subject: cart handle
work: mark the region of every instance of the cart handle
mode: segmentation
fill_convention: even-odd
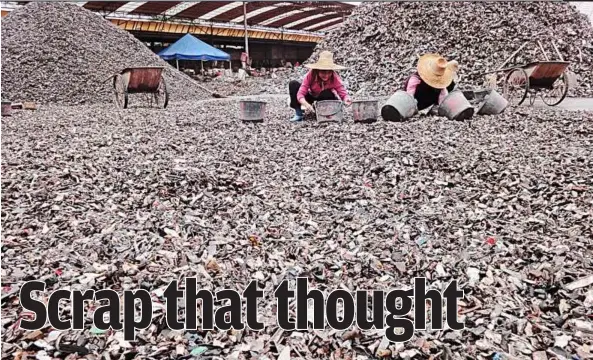
[[[517,68],[519,67],[510,67],[512,68],[507,68],[494,70],[478,74],[477,76],[482,76],[494,73],[502,72],[513,69]]]

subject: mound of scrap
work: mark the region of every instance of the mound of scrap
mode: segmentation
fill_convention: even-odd
[[[461,86],[482,86],[484,82],[483,72],[495,70],[521,46],[527,42],[511,65],[546,60],[538,41],[550,60],[559,60],[558,51],[563,59],[572,63],[568,69],[576,74],[578,86],[569,92],[570,96],[593,96],[592,82],[593,78],[593,32],[588,19],[573,6],[566,3],[532,2],[527,3],[471,2],[429,2],[362,3],[340,27],[332,32],[319,44],[307,63],[315,61],[321,50],[334,51],[336,61],[351,68],[343,74],[352,90],[366,89],[371,94],[390,94],[400,87],[413,70],[419,55],[429,52],[437,52],[451,60],[459,60],[460,66]],[[503,76],[498,77],[499,83]]]
[[[117,27],[96,14],[75,4],[67,3],[31,3],[12,12],[2,20],[2,88],[3,96],[14,101],[29,100],[44,103],[74,104],[113,101],[113,84],[105,80],[127,67],[146,66],[165,66],[165,78],[172,100],[193,99],[208,96],[205,92],[195,86],[192,79],[179,72],[156,55],[140,41],[126,31]]]

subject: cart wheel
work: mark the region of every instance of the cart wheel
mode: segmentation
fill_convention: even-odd
[[[551,89],[542,89],[541,92],[542,92],[541,96],[542,100],[546,105],[551,106],[555,106],[562,102],[566,96],[569,88],[568,83],[568,79],[566,74],[562,74],[554,83]]]
[[[526,98],[529,92],[529,79],[525,70],[520,68],[516,68],[509,72],[507,76],[506,76],[503,93],[505,98],[508,100],[511,106],[518,106],[522,104]]]
[[[117,106],[124,109],[127,108],[128,102],[128,95],[126,87],[124,83],[123,78],[121,75],[118,74],[114,76],[113,82],[115,97],[115,101]]]
[[[157,105],[157,106],[165,108],[167,107],[169,98],[168,90],[166,84],[165,79],[162,75],[161,78],[160,83],[157,90],[157,91],[154,95],[154,99]]]

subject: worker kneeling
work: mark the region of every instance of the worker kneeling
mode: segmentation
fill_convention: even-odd
[[[390,121],[400,121],[410,117],[419,112],[426,113],[437,114],[439,106],[455,86],[454,78],[458,69],[458,63],[455,61],[448,62],[445,58],[437,54],[426,54],[418,58],[417,71],[408,78],[405,82],[402,90],[395,93],[386,103],[381,112],[384,119]]]
[[[307,73],[302,83],[294,80],[289,83],[290,105],[295,111],[295,115],[290,121],[294,122],[303,121],[304,111],[314,113],[313,103],[317,101],[334,100],[342,100],[348,107],[352,102],[341,79],[338,75],[336,71],[345,69],[345,67],[335,64],[333,60],[333,53],[326,51],[322,51],[317,62],[313,64],[303,65],[312,70]]]

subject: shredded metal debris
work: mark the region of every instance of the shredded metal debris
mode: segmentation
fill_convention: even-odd
[[[292,113],[286,97],[270,96],[263,124],[241,123],[238,99],[198,100],[209,96],[192,88],[189,78],[167,67],[173,94],[168,109],[153,109],[134,101],[128,110],[116,109],[109,90],[94,91],[99,82],[122,66],[160,63],[142,44],[95,15],[73,4],[30,4],[2,19],[2,90],[21,101],[36,101],[36,110],[17,109],[2,121],[2,359],[293,359],[593,359],[593,112],[531,107],[510,108],[499,116],[476,116],[462,123],[423,113],[404,123],[355,124],[348,109],[344,123],[287,122]],[[554,3],[463,5],[459,16],[447,16],[455,8],[440,4],[399,3],[395,4],[364,4],[336,33],[354,56],[349,60],[334,34],[322,46],[336,46],[338,59],[354,69],[346,75],[352,92],[365,86],[385,97],[404,75],[406,55],[412,64],[417,52],[429,51],[444,36],[457,52],[463,74],[494,64],[521,42],[502,43],[508,28],[504,21],[490,32],[480,30],[504,11],[536,29],[547,20],[560,35],[573,31],[583,44],[570,40],[557,44],[562,52],[582,49],[583,59],[572,68],[583,79],[575,93],[590,94],[590,28],[580,28],[566,6]],[[431,289],[443,289],[454,279],[466,293],[457,316],[466,328],[418,331],[409,343],[387,342],[384,330],[284,330],[278,327],[273,291],[280,282],[306,276],[312,286],[327,294],[334,290],[384,290],[409,287],[414,277],[426,277]],[[43,280],[48,290],[75,289],[148,290],[153,302],[153,322],[138,333],[136,341],[125,341],[122,331],[97,329],[91,321],[99,302],[86,302],[84,329],[60,331],[48,326],[32,332],[19,329],[20,320],[32,318],[19,304],[19,288],[29,280]],[[265,297],[258,309],[265,329],[173,331],[165,323],[164,292],[169,282],[187,277],[197,277],[198,287],[214,292],[224,289],[243,290],[252,279],[260,280]],[[273,81],[263,81],[263,92],[278,92],[287,78],[299,75],[291,70]],[[254,94],[261,81],[257,79],[228,92]],[[484,39],[481,53],[467,46],[471,36]],[[61,58],[88,31],[91,39]],[[437,25],[445,23],[445,35],[425,35]],[[72,304],[64,301],[61,317],[72,317]],[[427,30],[412,36],[421,24]],[[186,309],[181,305],[178,316],[183,319]]]

